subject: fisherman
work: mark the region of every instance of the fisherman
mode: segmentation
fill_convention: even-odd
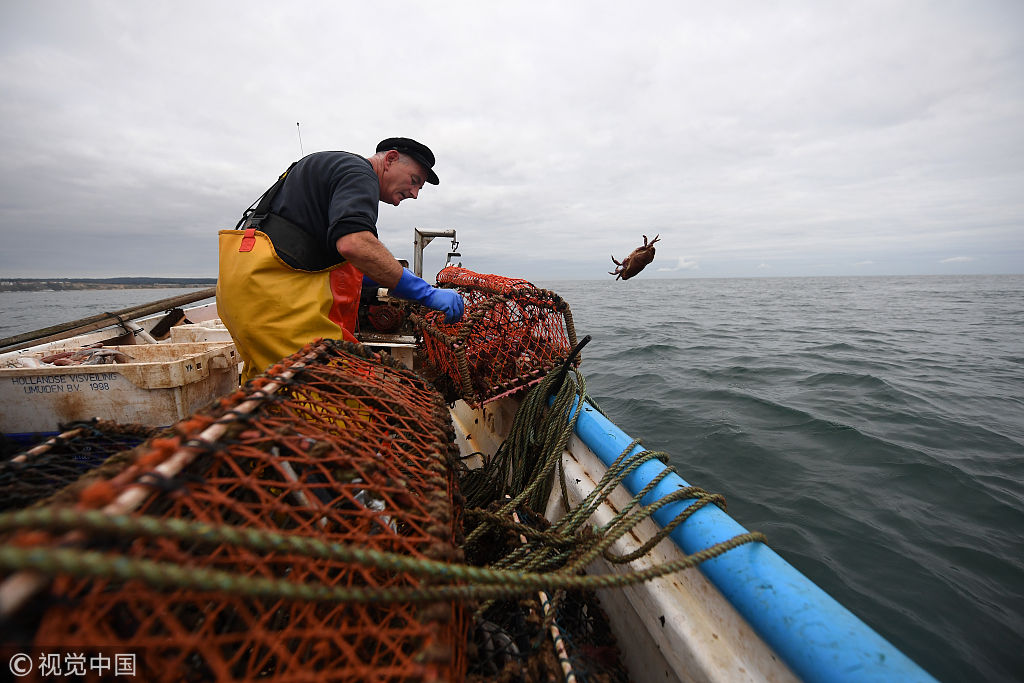
[[[379,240],[376,227],[379,201],[398,206],[402,200],[417,198],[425,183],[439,185],[431,149],[413,139],[399,137],[383,140],[369,158],[342,151],[316,152],[296,161],[258,201],[245,212],[236,230],[220,230],[217,293],[218,314],[229,330],[244,365],[242,380],[247,381],[318,337],[354,339],[363,275],[398,296],[444,312],[448,323],[460,319],[465,306],[461,296],[454,290],[435,288],[403,266]]]

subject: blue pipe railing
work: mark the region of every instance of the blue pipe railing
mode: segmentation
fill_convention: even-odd
[[[748,543],[701,564],[700,569],[770,647],[804,680],[817,682],[856,681],[935,681],[930,675],[763,543]],[[748,531],[717,507],[709,504],[701,508],[671,533],[671,538],[685,553],[691,554]],[[580,413],[575,431],[582,441],[609,467],[634,440],[587,403]],[[622,483],[633,494],[640,491],[666,467],[659,460],[650,460],[633,470]],[[688,484],[675,473],[670,473],[641,502],[649,504]],[[664,526],[695,501],[683,500],[666,505],[653,514],[654,520]],[[631,454],[642,452],[643,447],[635,446]]]

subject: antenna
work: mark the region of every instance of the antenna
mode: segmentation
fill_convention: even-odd
[[[301,123],[297,122],[296,123],[298,138],[300,146],[300,156],[304,156],[303,145],[302,147],[301,135],[300,124]]]

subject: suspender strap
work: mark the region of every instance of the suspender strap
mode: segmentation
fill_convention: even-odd
[[[266,190],[260,198],[243,213],[242,217],[236,226],[236,230],[243,227],[251,227],[260,228],[260,224],[265,217],[269,214],[271,203],[278,192],[283,185],[285,178],[297,162],[293,162],[271,187]]]
[[[244,213],[236,228],[246,228],[240,251],[249,251],[252,247],[251,242],[247,242],[247,238],[251,238],[255,229],[265,233],[270,239],[278,256],[293,269],[307,271],[320,271],[336,265],[345,261],[334,248],[320,243],[311,235],[290,221],[269,211],[272,201],[283,185],[285,178],[297,162],[293,162],[271,187],[248,209]]]
[[[257,220],[270,213],[270,204],[282,186],[287,175],[297,162],[293,162],[271,187],[263,194],[254,211],[254,220]],[[259,227],[258,225],[253,227]]]
[[[288,265],[294,269],[308,271],[320,271],[343,262],[344,260],[333,247],[328,247],[293,223],[278,215],[271,213],[264,218],[259,229],[268,235],[279,257]]]

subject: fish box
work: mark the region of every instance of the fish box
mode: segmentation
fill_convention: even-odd
[[[54,348],[24,353],[12,353],[0,355],[0,431],[9,436],[57,432],[60,424],[97,417],[118,422],[158,427],[172,424],[188,416],[217,397],[236,390],[239,384],[237,353],[232,343],[169,343],[103,347],[129,355],[130,361],[110,364],[21,367],[54,352]]]
[[[218,318],[200,323],[174,326],[170,330],[170,342],[175,343],[200,342],[232,342],[229,331]]]

